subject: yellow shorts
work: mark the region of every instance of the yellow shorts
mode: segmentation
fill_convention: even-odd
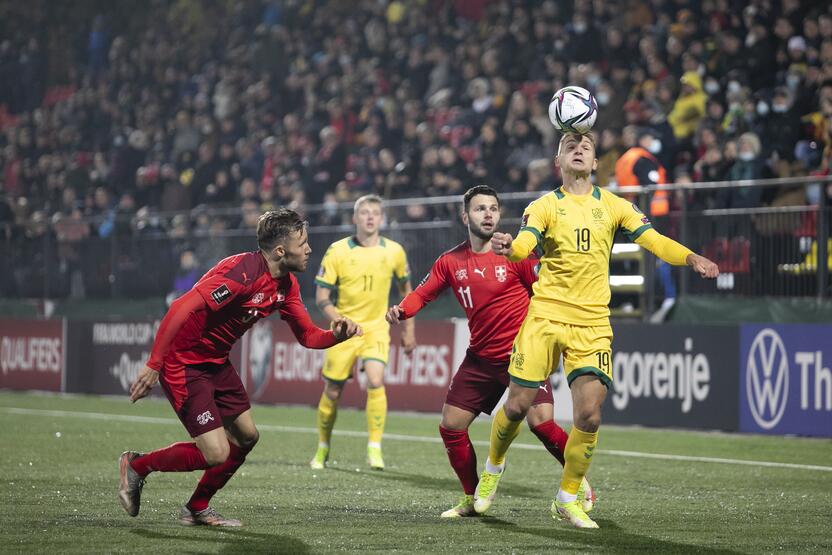
[[[563,355],[565,375],[569,384],[580,375],[596,374],[609,389],[612,383],[611,355],[612,329],[609,324],[598,326],[579,326],[557,322],[543,318],[527,316],[515,338],[508,372],[512,381],[527,387],[537,387],[551,375],[557,368],[561,354]]]
[[[331,347],[325,351],[322,374],[326,379],[336,382],[346,382],[352,375],[356,360],[376,360],[386,365],[388,361],[390,346],[390,339],[389,328],[385,326],[376,326],[369,329],[365,328],[362,336],[355,337]]]

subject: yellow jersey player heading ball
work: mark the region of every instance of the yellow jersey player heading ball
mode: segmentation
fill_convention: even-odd
[[[363,325],[364,334],[359,340],[346,342],[338,348],[328,349],[325,354],[322,373],[325,380],[325,388],[318,405],[319,446],[309,466],[315,469],[324,468],[329,455],[331,436],[337,413],[338,400],[357,360],[367,375],[367,398],[366,409],[369,435],[367,453],[368,464],[372,469],[382,470],[384,466],[381,449],[381,442],[386,418],[387,402],[383,379],[385,367],[388,361],[390,340],[389,325],[385,319],[391,283],[395,277],[402,298],[411,292],[409,269],[405,252],[401,245],[379,234],[383,219],[382,199],[375,195],[365,195],[356,200],[352,222],[356,225],[356,234],[335,242],[326,250],[316,280],[316,303],[331,322],[345,316]],[[412,321],[407,321],[402,334],[402,346],[407,354],[415,348],[414,325]],[[333,304],[330,293],[337,290],[337,304]]]
[[[563,477],[552,510],[553,518],[566,520],[578,528],[598,528],[597,524],[585,513],[577,499],[578,489],[590,465],[597,441],[602,405],[612,381],[611,360],[612,330],[609,321],[609,259],[615,233],[620,228],[634,241],[669,264],[690,266],[705,278],[714,278],[720,273],[716,264],[655,231],[647,218],[636,206],[609,192],[592,185],[590,177],[597,164],[594,135],[567,133],[561,139],[556,160],[563,176],[563,185],[531,203],[524,212],[521,228],[515,240],[510,234],[493,233],[492,250],[514,261],[525,259],[535,248],[542,251],[539,280],[535,283],[528,313],[515,339],[509,367],[510,382],[508,400],[493,419],[489,455],[490,468],[497,471],[479,482],[489,486],[487,491],[478,490],[475,495],[475,509],[482,513],[491,505],[503,467],[506,452],[541,385],[558,365],[561,354],[573,401],[573,426],[566,445]]]

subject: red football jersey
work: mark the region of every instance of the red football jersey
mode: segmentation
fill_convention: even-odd
[[[167,315],[158,333],[148,365],[158,371],[164,366],[198,365],[204,363],[224,363],[234,343],[260,319],[279,311],[282,317],[291,327],[298,340],[307,347],[324,348],[337,343],[332,332],[319,329],[312,322],[302,302],[296,278],[290,273],[278,279],[272,277],[264,258],[259,251],[232,255],[222,260],[204,275],[187,295],[199,294],[208,308],[191,312],[186,315]],[[169,328],[165,323],[169,316],[185,317],[181,326]],[[176,333],[174,337],[165,337],[172,332]],[[178,310],[172,305],[171,312]]]
[[[513,341],[527,313],[533,283],[537,280],[536,267],[538,260],[531,258],[515,263],[491,252],[480,254],[472,252],[469,241],[465,242],[444,253],[437,259],[429,273],[414,291],[405,298],[400,305],[406,318],[411,317],[426,304],[434,300],[441,292],[450,287],[466,314],[471,335],[469,348],[475,355],[490,361],[504,361],[510,358]]]

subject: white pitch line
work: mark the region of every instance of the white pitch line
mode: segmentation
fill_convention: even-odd
[[[632,451],[598,449],[596,453],[621,457],[726,464],[789,469],[808,470],[832,472],[832,466],[802,464],[709,457],[652,453]],[[36,416],[70,417],[86,419],[170,425],[179,424],[178,420],[171,418],[89,412],[22,408],[12,407],[0,407],[0,412]],[[312,434],[318,432],[317,428],[258,424],[258,429],[265,431]],[[383,438],[404,441],[430,443],[441,443],[441,438],[435,437],[385,433]],[[366,431],[334,430],[335,435],[350,437],[366,437]],[[544,448],[540,445],[517,443],[511,446],[516,449],[539,450]],[[488,441],[471,441],[475,445],[488,447]]]

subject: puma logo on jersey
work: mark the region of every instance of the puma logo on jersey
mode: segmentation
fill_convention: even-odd
[[[482,269],[474,268],[474,272],[478,274],[483,278],[485,277],[485,268]]]

